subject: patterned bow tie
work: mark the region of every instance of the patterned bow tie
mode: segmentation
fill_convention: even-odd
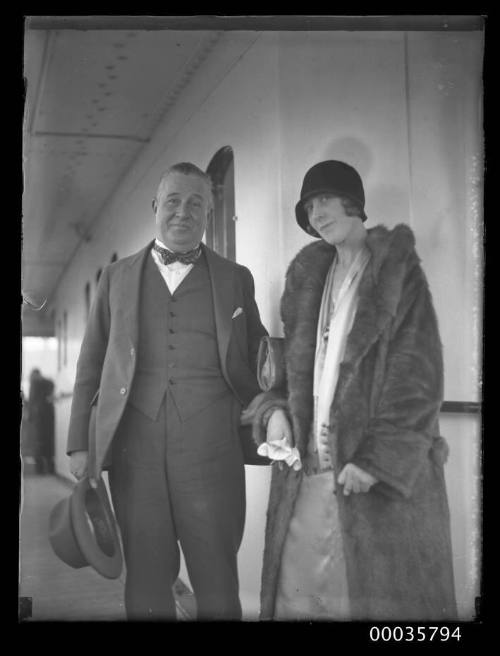
[[[201,246],[184,253],[174,253],[162,247],[155,243],[154,246],[155,251],[159,254],[164,264],[167,265],[172,263],[178,261],[184,264],[193,264],[197,261],[201,254]]]

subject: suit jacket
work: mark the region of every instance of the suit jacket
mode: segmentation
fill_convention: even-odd
[[[67,453],[95,448],[92,458],[92,475],[98,476],[107,463],[106,455],[126,405],[135,374],[138,332],[139,293],[142,271],[152,245],[151,241],[145,248],[133,255],[122,259],[106,267],[102,273],[94,302],[91,309],[78,361],[72,404],[67,447]],[[253,277],[248,269],[219,256],[203,244],[212,288],[218,347],[223,377],[244,407],[260,392],[256,377],[256,361],[260,338],[267,333],[260,320],[259,312],[255,302]],[[95,418],[95,445],[89,445],[89,425],[91,421],[91,409],[99,396]]]

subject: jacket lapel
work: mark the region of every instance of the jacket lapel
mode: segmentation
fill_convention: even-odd
[[[391,232],[383,225],[368,230],[367,245],[371,256],[360,281],[358,306],[354,323],[347,339],[343,362],[342,362],[337,386],[336,403],[340,402],[350,381],[354,376],[361,361],[380,337],[390,322],[396,315],[407,266],[407,257],[414,247],[414,237],[406,225],[398,225]]]
[[[406,269],[409,250],[408,246],[413,246],[412,234],[407,235],[406,226],[398,226],[391,232],[382,225],[368,230],[367,245],[371,256],[360,283],[358,307],[354,324],[347,340],[344,361],[354,368],[377,340],[391,319],[396,316]]]
[[[230,262],[220,257],[213,251],[204,245],[202,245],[203,251],[206,257],[212,291],[217,337],[218,348],[221,365],[224,376],[228,380],[226,365],[227,354],[232,330],[232,313],[234,309],[234,267]]]
[[[288,338],[285,344],[285,355],[289,397],[289,401],[292,408],[292,420],[296,445],[302,455],[306,453],[307,439],[313,413],[313,393],[314,363],[316,347],[317,325],[326,277],[335,255],[335,249],[320,240],[306,246],[297,256],[290,266],[287,275],[286,287],[281,302],[281,315]]]
[[[134,255],[130,260],[127,267],[124,269],[121,287],[121,294],[124,319],[125,323],[132,345],[137,346],[138,336],[140,291],[140,287],[143,269],[150,252],[153,242],[152,240],[146,247]]]

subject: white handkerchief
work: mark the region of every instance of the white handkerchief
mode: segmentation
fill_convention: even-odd
[[[232,316],[232,320],[233,319],[240,315],[243,311],[241,307],[238,307],[234,312]]]
[[[291,467],[296,471],[300,470],[302,467],[300,455],[296,447],[291,447],[288,442],[286,437],[282,439],[269,442],[264,442],[258,447],[257,452],[260,455],[278,461],[284,460],[287,465]]]

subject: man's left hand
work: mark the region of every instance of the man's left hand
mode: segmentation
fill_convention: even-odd
[[[357,493],[364,492],[368,492],[372,485],[376,483],[377,479],[367,472],[351,463],[345,465],[338,478],[338,483],[344,486],[344,495],[348,495],[352,492]]]

